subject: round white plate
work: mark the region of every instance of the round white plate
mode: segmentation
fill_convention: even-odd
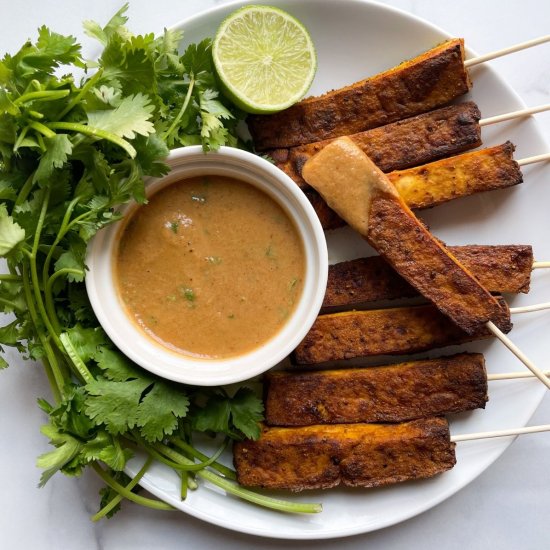
[[[266,510],[226,495],[218,489],[203,484],[183,502],[179,500],[179,488],[177,475],[157,463],[143,479],[142,486],[182,511],[209,522],[238,531],[269,537],[293,539],[321,539],[367,532],[398,523],[435,506],[473,480],[505,451],[513,438],[507,438],[457,444],[457,466],[453,470],[430,480],[408,483],[380,489],[341,489],[282,495],[295,500],[323,503],[323,512],[313,516],[293,516]],[[428,49],[448,37],[445,32],[422,20],[386,6],[358,0],[304,0],[270,1],[300,18],[310,30],[318,51],[318,71],[310,93],[317,94],[351,83],[393,66]],[[550,260],[550,219],[548,215],[550,168],[541,164],[524,168],[525,183],[515,188],[478,195],[443,205],[422,214],[435,234],[449,244],[532,244],[537,259]],[[490,400],[486,409],[453,417],[450,430],[456,434],[507,428],[525,425],[542,399],[545,389],[538,380],[490,382],[489,390]],[[477,66],[470,71],[475,86],[467,98],[477,101],[484,117],[522,108],[523,104],[513,90],[488,66]],[[510,140],[517,145],[516,159],[545,152],[549,149],[531,118],[484,128],[482,134],[485,147]],[[511,337],[538,365],[546,365],[550,317],[543,312],[516,316]],[[209,11],[175,25],[185,32],[184,45],[213,35],[221,20],[240,4],[229,4]],[[443,350],[449,354],[460,349],[484,352],[489,372],[506,372],[525,369],[498,341],[490,341],[457,348]],[[339,230],[329,235],[329,253],[331,263],[371,253],[365,243],[347,230]],[[513,305],[531,304],[547,301],[550,294],[550,277],[539,270],[534,275],[530,294],[508,298]],[[135,472],[140,463],[136,458],[131,469]]]

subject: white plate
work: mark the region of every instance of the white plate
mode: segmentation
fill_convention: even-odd
[[[473,480],[505,451],[512,438],[457,444],[457,466],[451,471],[430,480],[403,484],[376,490],[342,489],[285,496],[301,501],[322,502],[324,511],[314,516],[294,516],[268,511],[228,496],[218,489],[204,485],[180,502],[177,475],[158,464],[143,479],[142,485],[157,496],[183,511],[208,522],[238,531],[269,537],[293,539],[321,539],[367,532],[395,524],[433,507]],[[307,24],[318,51],[318,72],[310,93],[316,94],[351,83],[390,67],[427,49],[448,37],[445,32],[422,20],[386,6],[358,0],[307,0],[269,1],[289,11]],[[449,244],[492,244],[521,243],[533,245],[536,259],[550,259],[550,220],[548,213],[550,167],[535,165],[524,169],[525,183],[515,188],[479,195],[444,205],[422,214],[436,235]],[[465,433],[525,425],[542,399],[545,389],[538,380],[490,382],[490,400],[485,410],[461,415],[452,419],[451,433]],[[513,90],[488,66],[477,66],[471,72],[475,87],[468,98],[477,101],[484,117],[522,108],[523,104]],[[509,139],[517,145],[516,159],[549,151],[533,119],[485,127],[482,133],[485,146],[497,144]],[[516,317],[511,337],[538,365],[546,364],[550,316],[535,313]],[[178,24],[185,32],[185,45],[213,35],[220,21],[239,4],[229,4],[209,11]],[[459,348],[484,352],[489,372],[508,372],[525,368],[499,343],[494,340]],[[339,230],[328,237],[331,263],[369,253],[367,246],[347,230]],[[531,294],[509,298],[514,305],[531,304],[549,300],[550,282],[547,274],[534,272]],[[448,347],[446,353],[457,351]]]

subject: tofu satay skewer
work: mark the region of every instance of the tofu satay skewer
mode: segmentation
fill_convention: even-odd
[[[495,323],[502,320],[503,311],[499,303],[448,251],[442,244],[433,237],[402,200],[389,179],[350,138],[340,138],[331,143],[306,163],[303,172],[305,180],[318,191],[328,204],[378,251],[396,271],[464,331],[471,334],[484,325],[491,332],[550,389],[550,380],[504,333]],[[347,186],[349,194],[343,195],[340,191],[343,185]]]
[[[533,47],[545,43],[550,42],[550,35],[544,35],[544,36],[524,42],[505,48],[488,53],[474,58],[467,59],[463,62],[466,69],[476,65],[501,57],[513,53]]]
[[[529,164],[550,161],[550,153],[532,156],[517,160],[513,159],[514,145],[509,142],[500,145],[465,153],[404,170],[396,170],[387,174],[402,198],[411,209],[418,210],[429,208],[451,201],[479,193],[508,188],[522,183],[523,177],[520,168]],[[312,204],[325,230],[332,230],[344,226],[345,222],[332,210],[326,204],[317,192],[312,189],[305,189],[304,192]]]
[[[319,315],[306,336],[294,351],[294,362],[300,366],[312,366],[365,357],[413,354],[430,350],[491,338],[493,334],[486,325],[473,334],[467,334],[431,304],[411,306],[364,310],[355,310]],[[507,307],[505,301],[500,299],[503,308]],[[507,329],[511,330],[511,322]]]
[[[348,86],[314,97],[306,98],[288,109],[272,115],[251,115],[247,121],[256,149],[263,151],[275,148],[290,147],[355,133],[427,112],[447,104],[469,91],[472,85],[467,70],[471,66],[548,41],[548,36],[465,61],[463,39],[451,39],[414,58],[386,71]]]
[[[467,434],[451,435],[447,420],[440,417],[433,417],[396,424],[352,424],[318,425],[299,427],[264,427],[260,439],[236,442],[233,447],[234,459],[238,481],[241,485],[297,491],[312,489],[325,489],[340,485],[365,488],[391,485],[405,481],[429,478],[453,468],[456,463],[455,446],[460,442],[500,437],[508,437],[550,431],[550,425],[532,426]]]
[[[327,286],[323,303],[323,312],[350,309],[362,309],[366,304],[418,296],[417,291],[410,285],[380,256],[372,256],[342,262],[329,266]],[[529,292],[532,269],[541,268],[547,263],[550,268],[550,262],[534,262],[532,247],[527,245],[467,245],[447,247],[451,252],[480,282],[489,292],[515,294]]]
[[[488,382],[526,378],[535,378],[532,373],[526,372],[487,374],[483,355],[479,353],[460,353],[455,355],[409,361],[395,364],[319,370],[299,370],[293,369],[269,372],[264,377],[265,422],[270,426],[303,426],[307,425],[385,422],[401,422],[434,416],[446,416],[485,407],[488,400]]]

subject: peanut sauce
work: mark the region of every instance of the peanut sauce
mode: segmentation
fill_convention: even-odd
[[[302,292],[305,264],[303,244],[294,224],[282,207],[264,192],[245,182],[227,177],[210,175],[190,178],[168,185],[151,196],[147,205],[139,207],[130,214],[120,233],[119,244],[115,253],[114,269],[119,293],[129,315],[141,329],[157,342],[177,352],[201,358],[228,358],[248,352],[262,345],[278,333],[293,310]]]

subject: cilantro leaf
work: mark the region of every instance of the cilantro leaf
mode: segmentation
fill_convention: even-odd
[[[229,400],[218,395],[210,398],[205,406],[199,409],[193,416],[193,428],[198,431],[210,431],[226,433],[229,431],[230,412],[231,412]]]
[[[176,429],[178,425],[178,418],[184,418],[188,412],[189,400],[185,394],[179,388],[175,388],[168,384],[160,381],[156,381],[152,389],[147,393],[138,407],[137,416],[137,426],[141,428],[141,434],[148,441],[162,440],[163,436],[172,434]]]
[[[128,9],[128,3],[126,3],[109,21],[106,26],[102,28],[99,24],[94,21],[87,20],[82,23],[86,34],[100,41],[105,46],[112,35],[120,31],[124,26],[128,19],[124,14]]]
[[[45,470],[42,474],[39,485],[43,487],[51,477],[66,464],[77,455],[81,448],[82,443],[74,437],[57,429],[54,425],[49,424],[41,427],[41,432],[50,439],[50,443],[57,448],[54,450],[40,455],[37,460],[37,466]]]
[[[62,168],[67,161],[68,157],[72,151],[72,144],[67,134],[56,134],[54,137],[45,139],[46,151],[41,158],[35,174],[35,181],[39,182],[47,179],[52,175],[54,168]]]
[[[247,438],[256,439],[260,436],[260,428],[259,423],[263,418],[264,407],[263,403],[251,389],[245,388],[240,388],[230,402],[231,415],[234,426],[244,434]]]
[[[91,359],[95,359],[102,348],[108,341],[106,336],[101,328],[84,328],[79,325],[76,325],[66,331],[66,332],[74,349],[84,363],[86,363]]]
[[[130,139],[134,139],[137,134],[146,136],[154,132],[154,127],[150,120],[154,108],[150,103],[148,98],[144,95],[140,94],[135,94],[137,95],[125,97],[115,109],[97,111],[88,113],[88,119],[89,125],[97,129],[108,131],[120,137],[124,137]]]
[[[241,432],[246,437],[254,439],[258,438],[260,434],[259,422],[263,419],[263,404],[253,391],[247,388],[239,388],[233,397],[214,392],[207,401],[205,406],[197,409],[194,413],[192,419],[193,428],[199,431],[212,431],[225,433],[234,438],[238,438]]]
[[[4,204],[0,204],[0,256],[5,257],[11,253],[19,244],[24,242],[26,234],[24,229],[19,224],[14,221],[12,217],[8,215],[7,209]]]
[[[55,263],[55,268],[56,272],[65,269],[75,270],[67,274],[67,279],[71,282],[81,282],[84,280],[85,270],[84,259],[78,255],[78,253],[72,249],[63,253]],[[76,273],[77,270],[81,273]]]
[[[87,399],[85,412],[99,424],[105,424],[107,431],[112,434],[116,435],[130,431],[136,426],[138,418],[138,408],[142,394],[151,384],[151,380],[137,379],[120,382],[99,379],[85,385],[89,395]]]

